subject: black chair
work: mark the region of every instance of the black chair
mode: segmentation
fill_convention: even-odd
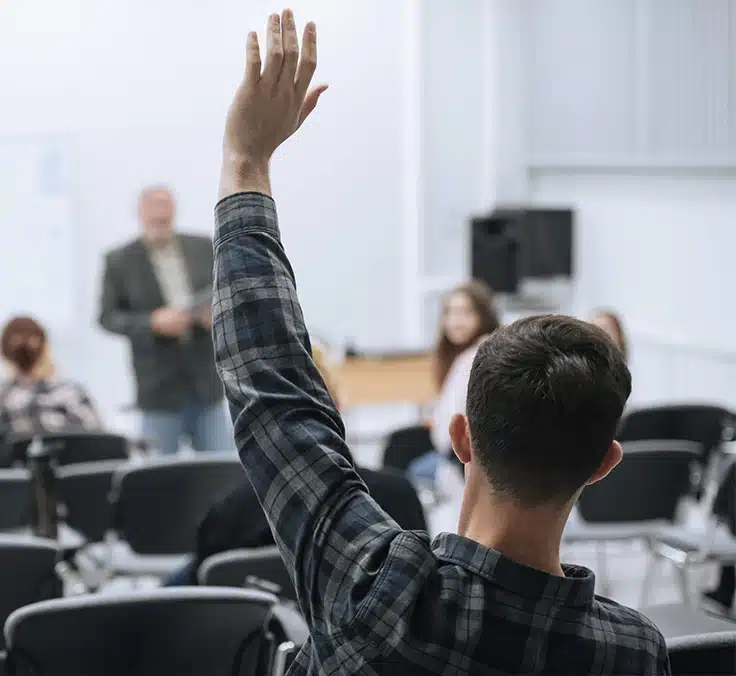
[[[674,638],[667,641],[671,672],[672,676],[733,676],[736,672],[736,630],[729,630],[712,633]]]
[[[101,433],[71,432],[37,435],[12,436],[7,442],[10,449],[10,464],[17,465],[24,465],[28,448],[33,439],[38,436],[45,442],[55,447],[56,458],[59,465],[117,460],[123,461],[128,459],[130,452],[130,444],[126,438],[117,434]]]
[[[718,496],[723,493],[733,495],[736,491],[736,443],[726,443],[713,453],[713,466],[715,470],[705,488],[701,509],[704,519],[702,526],[698,528],[678,524],[656,529],[646,540],[650,555],[650,562],[646,578],[651,578],[656,572],[657,563],[667,560],[677,571],[684,601],[688,603],[695,603],[697,596],[691,586],[690,571],[705,561],[713,561],[725,565],[736,565],[736,514],[732,513],[728,519],[717,508]],[[732,510],[736,510],[736,501],[730,499],[729,504]]]
[[[195,546],[197,528],[210,506],[227,495],[243,481],[243,469],[235,452],[209,452],[190,457],[172,457],[160,458],[125,465],[114,475],[111,496],[113,516],[113,528],[117,537],[127,543],[138,559],[111,561],[111,573],[165,576],[182,565],[184,558]],[[153,558],[146,561],[146,557],[167,557],[162,560]]]
[[[427,530],[427,523],[424,508],[415,487],[405,474],[392,469],[373,470],[361,467],[357,471],[374,499],[404,530]]]
[[[200,566],[197,575],[200,585],[214,586],[255,588],[272,593],[281,598],[293,601],[297,600],[293,585],[277,546],[252,549],[243,549],[228,551],[208,557]]]
[[[732,440],[736,431],[736,414],[722,407],[702,404],[681,404],[679,405],[665,405],[634,410],[626,414],[622,420],[617,437],[620,442],[662,439],[691,441],[702,445],[703,461],[708,460],[712,451],[724,441]]]
[[[26,535],[0,535],[0,622],[4,623],[6,618],[17,609],[32,603],[61,596],[62,592],[62,583],[54,571],[59,557],[56,543]],[[3,642],[0,649],[5,648]]]
[[[394,431],[388,437],[383,454],[383,467],[396,469],[403,472],[408,468],[412,461],[435,449],[431,438],[430,431],[425,425],[414,425]]]
[[[271,629],[277,600],[272,595],[246,590],[184,587],[113,595],[89,595],[30,605],[12,614],[5,625],[8,673],[59,676],[163,676],[172,674],[198,676],[217,674],[265,675],[271,673],[276,646],[270,636],[282,633]]]
[[[119,460],[64,465],[58,469],[58,497],[63,509],[65,523],[71,528],[83,535],[89,543],[101,542],[112,525],[112,512],[110,498],[113,476],[122,464]]]
[[[16,468],[12,469],[0,469],[0,531],[8,531],[17,530],[29,525],[31,501],[31,486],[29,472],[23,468]]]
[[[689,468],[692,461],[697,458],[700,449],[697,444],[682,441],[652,440],[623,444],[624,453],[622,462],[603,480],[585,488],[578,502],[578,508],[581,516],[586,523],[635,523],[663,521],[673,521],[678,504],[687,492],[689,485]]]
[[[604,480],[585,487],[577,504],[580,522],[571,521],[563,534],[563,542],[567,544],[583,542],[599,544],[599,575],[604,588],[607,582],[605,551],[605,542],[639,539],[645,540],[663,526],[674,522],[680,500],[690,491],[690,464],[700,456],[700,446],[691,442],[662,440],[625,443],[623,461]]]
[[[659,605],[644,607],[640,611],[656,625],[663,635],[666,641],[726,631],[736,631],[736,621],[727,617],[710,611],[706,608],[702,608],[680,603],[669,603]]]

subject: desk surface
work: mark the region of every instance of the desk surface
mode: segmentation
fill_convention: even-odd
[[[433,359],[431,353],[415,353],[413,354],[394,354],[348,357],[338,369],[340,393],[347,407],[370,404],[381,404],[405,402],[426,405],[432,402],[437,394],[433,379]]]

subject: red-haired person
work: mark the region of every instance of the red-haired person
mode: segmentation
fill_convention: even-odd
[[[9,436],[66,431],[96,430],[101,427],[100,419],[90,398],[84,388],[78,382],[58,377],[54,365],[46,330],[34,319],[24,316],[17,316],[8,321],[4,328],[0,342],[1,352],[10,372],[10,377],[0,385],[0,432]]]

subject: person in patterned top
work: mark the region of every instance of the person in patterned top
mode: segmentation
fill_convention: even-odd
[[[75,381],[58,378],[55,371],[46,330],[32,317],[18,316],[7,322],[0,339],[0,350],[10,370],[10,377],[0,385],[0,434],[5,437],[22,436],[31,434],[73,431],[93,431],[101,428],[101,421],[89,396],[83,387]]]

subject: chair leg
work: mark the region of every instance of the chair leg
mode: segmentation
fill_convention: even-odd
[[[661,563],[659,557],[649,549],[647,551],[648,559],[640,593],[640,607],[645,607],[649,604],[651,587],[656,577],[657,570],[659,569]]]
[[[607,558],[606,543],[602,541],[596,542],[596,547],[598,575],[600,580],[599,592],[598,593],[603,596],[610,596],[610,579],[608,573],[608,565]]]
[[[693,594],[690,581],[689,568],[689,564],[685,562],[681,564],[674,564],[677,570],[682,597],[685,604],[689,605],[693,605]]]

